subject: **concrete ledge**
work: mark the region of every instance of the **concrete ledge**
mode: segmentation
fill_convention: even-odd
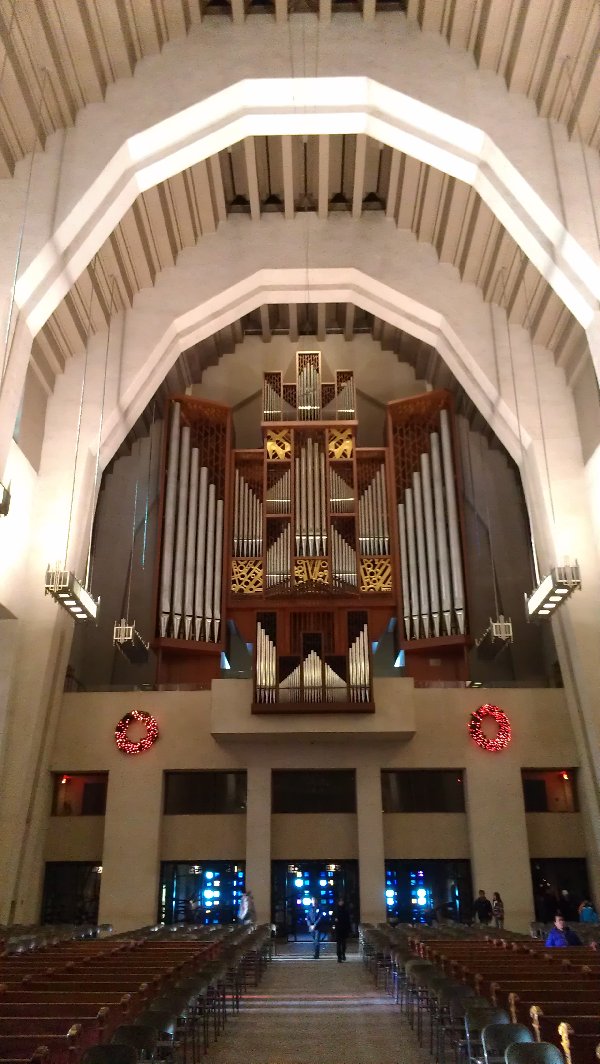
[[[359,739],[407,741],[414,736],[416,729],[413,682],[409,679],[381,678],[373,682],[374,711],[348,712],[335,711],[322,713],[294,712],[292,705],[283,712],[258,715],[252,712],[253,686],[250,680],[215,680],[212,685],[211,732],[216,741],[238,740],[257,741],[270,741],[298,739],[340,742]]]

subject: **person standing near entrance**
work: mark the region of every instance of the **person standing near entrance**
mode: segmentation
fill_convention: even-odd
[[[326,936],[326,927],[327,921],[325,912],[317,906],[315,898],[311,898],[310,904],[307,909],[306,914],[306,921],[314,943],[314,959],[318,959],[320,955],[320,945]]]
[[[503,929],[504,925],[504,905],[499,893],[498,892],[494,892],[492,900],[492,909],[496,928]]]
[[[479,890],[478,898],[476,900],[473,905],[474,914],[477,918],[480,925],[487,926],[490,924],[493,914],[492,906],[489,900],[486,896],[484,890]]]
[[[339,898],[333,915],[334,923],[334,929],[337,951],[337,959],[339,963],[346,960],[346,944],[351,928],[350,916],[343,897]]]

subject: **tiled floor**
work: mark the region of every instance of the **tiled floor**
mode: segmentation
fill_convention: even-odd
[[[355,945],[345,964],[337,964],[334,944],[326,944],[319,960],[312,959],[311,943],[278,945],[275,957],[257,988],[250,988],[239,1015],[230,1021],[225,1032],[211,1049],[207,1060],[228,1064],[426,1064],[429,1058],[418,1049],[415,1036],[400,1016],[390,997],[375,990],[371,979],[357,955]]]

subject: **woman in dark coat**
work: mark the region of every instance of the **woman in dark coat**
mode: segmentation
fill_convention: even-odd
[[[344,899],[340,898],[333,913],[334,929],[337,951],[337,956],[338,964],[346,960],[346,942],[351,930],[351,925],[350,916]]]

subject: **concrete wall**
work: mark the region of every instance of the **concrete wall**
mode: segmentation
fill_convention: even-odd
[[[65,693],[50,763],[51,771],[109,771],[106,818],[48,817],[44,859],[97,860],[103,863],[100,917],[123,929],[155,919],[160,860],[246,859],[263,918],[269,917],[270,861],[276,859],[359,859],[362,918],[384,918],[384,859],[470,858],[476,888],[499,891],[506,900],[509,926],[524,927],[533,916],[529,857],[586,856],[580,814],[525,814],[521,781],[521,768],[577,767],[577,755],[562,690],[495,690],[495,700],[508,714],[513,726],[513,742],[500,754],[487,754],[474,744],[467,733],[469,714],[483,702],[482,693],[465,689],[415,690],[409,680],[375,681],[376,714],[354,716],[352,731],[339,730],[337,741],[322,741],[328,717],[302,717],[303,730],[291,732],[294,714],[265,718],[250,715],[252,688],[248,681],[216,681],[211,692]],[[245,768],[248,773],[248,816],[162,816],[162,774],[169,769]],[[270,773],[273,768],[318,768],[354,768],[357,773],[358,814],[326,815],[270,814]],[[464,814],[382,814],[380,782],[381,768],[460,768],[466,783],[467,810]],[[114,744],[114,726],[133,707],[153,713],[159,722],[160,737],[151,750],[139,757],[124,756]],[[246,722],[246,735],[218,730],[216,722],[225,704],[229,713]],[[392,715],[393,704],[408,707],[413,735],[406,727],[406,711]],[[104,848],[99,848],[104,823]]]

